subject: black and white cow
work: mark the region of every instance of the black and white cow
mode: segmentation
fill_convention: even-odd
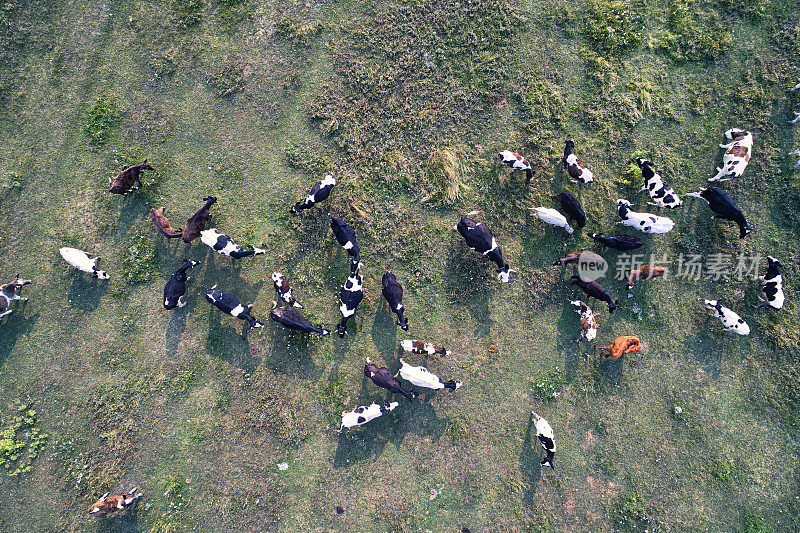
[[[413,366],[408,364],[401,357],[400,361],[402,366],[395,376],[400,375],[404,380],[408,381],[417,387],[428,388],[435,390],[446,388],[453,392],[463,384],[452,379],[446,382],[442,381],[439,377],[433,374],[426,368],[422,366]]]
[[[781,309],[784,304],[785,298],[783,289],[782,276],[779,269],[783,265],[775,258],[769,255],[767,258],[768,263],[767,272],[762,278],[765,282],[762,291],[766,299],[763,304],[759,305],[758,308],[766,308]]]
[[[320,326],[315,326],[303,315],[293,308],[286,308],[278,307],[272,309],[270,315],[272,320],[279,323],[289,329],[309,333],[314,332],[322,336],[330,334],[330,331]]]
[[[164,307],[169,310],[177,307],[182,308],[187,304],[181,301],[181,297],[186,294],[186,284],[190,279],[186,274],[187,271],[200,263],[199,261],[185,259],[185,264],[173,273],[164,288]]]
[[[734,332],[740,335],[749,335],[750,331],[749,325],[736,313],[730,309],[722,305],[719,301],[706,299],[704,302],[708,309],[713,311],[716,317],[721,320],[727,331]]]
[[[503,260],[502,251],[496,240],[491,232],[486,226],[481,223],[477,223],[465,216],[461,216],[460,220],[453,230],[459,232],[463,237],[468,245],[472,250],[480,253],[497,264],[497,268],[498,276],[501,282],[506,283],[514,281],[510,274],[512,271],[507,263]]]
[[[556,444],[553,430],[548,421],[531,410],[531,414],[534,418],[538,438],[547,455],[539,464],[543,467],[548,466],[554,469],[553,461],[556,450]]]
[[[504,150],[498,153],[498,158],[501,162],[514,170],[518,170],[525,171],[527,182],[530,182],[533,176],[532,168],[529,162],[519,154],[508,150]]]
[[[216,229],[212,228],[201,232],[201,241],[210,247],[218,253],[236,259],[266,254],[266,249],[254,248],[251,244],[244,248],[236,244],[231,238],[224,234],[219,233]]]
[[[631,203],[625,199],[617,199],[617,212],[622,221],[617,223],[637,229],[645,233],[666,233],[672,230],[674,226],[674,222],[669,218],[648,213],[636,212],[630,209]]]
[[[572,278],[573,279],[572,284],[577,285],[588,295],[599,300],[606,302],[609,309],[609,313],[613,313],[618,304],[618,300],[613,300],[608,292],[596,281],[584,281],[577,275],[573,275]]]
[[[405,309],[402,302],[403,294],[403,289],[393,273],[387,271],[382,278],[382,294],[388,303],[390,308],[398,317],[397,324],[406,332],[409,328],[408,320],[404,315]]]
[[[574,139],[568,139],[566,142],[564,154],[562,162],[564,168],[572,179],[584,184],[591,183],[594,179],[594,175],[577,157],[573,152],[575,144]]]
[[[20,279],[18,274],[14,281],[0,286],[0,318],[1,318],[12,313],[13,309],[10,308],[12,300],[20,300],[24,302],[28,302],[28,298],[24,298],[18,295],[17,292],[22,287],[33,282],[30,280]]]
[[[347,252],[351,259],[351,272],[355,271],[361,263],[360,258],[360,247],[356,240],[356,235],[354,229],[339,218],[331,217],[331,227],[337,241]]]
[[[90,259],[86,253],[78,249],[67,247],[63,247],[59,250],[63,259],[72,266],[80,270],[91,274],[99,279],[109,279],[110,277],[108,273],[97,268],[96,264],[101,257],[100,256]]]
[[[232,294],[223,292],[216,288],[216,284],[206,291],[206,297],[207,301],[222,311],[236,318],[247,321],[248,325],[245,331],[254,328],[261,328],[265,326],[249,314],[253,306],[252,305],[244,306],[236,296]]]
[[[706,201],[711,209],[716,215],[710,218],[720,218],[736,222],[740,230],[740,238],[743,238],[754,229],[747,224],[744,214],[738,207],[730,196],[723,190],[717,187],[702,188],[698,193],[687,193],[688,196],[700,198]]]
[[[388,390],[393,393],[400,394],[411,401],[418,396],[417,392],[413,390],[408,391],[402,388],[401,384],[390,372],[386,367],[379,367],[371,362],[370,358],[366,358],[366,362],[364,368],[364,374],[371,379],[374,384],[380,387]]]
[[[562,209],[567,215],[571,222],[572,220],[578,229],[582,229],[586,224],[587,220],[586,215],[579,201],[575,196],[568,192],[563,192],[551,198],[556,201],[561,205]]]
[[[653,205],[668,208],[676,208],[682,205],[682,200],[668,184],[666,184],[660,175],[654,171],[654,166],[652,162],[643,158],[636,158],[636,163],[641,169],[644,181],[642,191],[647,190],[652,200]]]
[[[604,246],[613,248],[619,251],[629,251],[643,246],[643,241],[637,237],[621,234],[609,236],[606,236],[601,233],[587,233],[588,236],[600,244]]]
[[[575,311],[580,315],[581,336],[575,341],[578,342],[582,338],[584,338],[588,341],[593,341],[596,337],[598,325],[596,318],[599,314],[592,311],[587,304],[579,300],[569,301],[576,308]]]
[[[372,420],[379,417],[384,414],[393,410],[400,405],[398,402],[386,402],[382,405],[373,402],[370,406],[359,406],[349,412],[346,411],[342,412],[342,422],[338,432],[345,428],[350,428],[363,425]]]
[[[340,337],[344,337],[347,332],[347,322],[355,313],[357,307],[363,299],[363,293],[362,278],[357,266],[354,272],[348,277],[340,292],[340,310],[342,317],[335,329]]]
[[[719,146],[726,149],[724,156],[722,167],[717,167],[718,173],[713,177],[708,179],[708,181],[725,181],[741,176],[749,162],[751,155],[753,143],[753,137],[751,133],[744,130],[734,128],[725,132],[725,136],[732,141],[727,144],[720,144]]]
[[[283,275],[279,272],[273,272],[271,278],[273,281],[276,294],[282,301],[301,309],[305,307],[293,298],[292,293],[292,288]],[[275,301],[273,307],[277,305]]]
[[[412,353],[430,355],[439,354],[445,356],[451,355],[451,352],[443,347],[434,346],[434,344],[425,342],[420,340],[408,339],[401,341],[400,345],[404,351]]]
[[[304,209],[308,209],[325,200],[329,197],[333,187],[336,185],[336,181],[332,175],[328,174],[319,182],[315,184],[307,197],[302,201],[295,204],[291,209],[291,213],[297,213]]]

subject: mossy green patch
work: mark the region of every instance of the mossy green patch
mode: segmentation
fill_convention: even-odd
[[[91,144],[96,145],[103,145],[108,142],[119,120],[119,112],[117,106],[116,99],[113,95],[106,93],[96,98],[89,106],[85,114],[84,123],[84,132],[89,138]]]
[[[30,409],[24,403],[17,406],[13,415],[0,422],[0,462],[0,466],[6,470],[9,476],[15,476],[31,471],[33,461],[38,457],[40,451],[46,444],[49,435],[41,432],[38,426],[38,414],[36,410]]]
[[[591,0],[588,5],[586,16],[586,35],[599,51],[612,54],[624,52],[637,46],[643,37],[645,20],[642,15],[643,7],[642,3],[636,0]]]

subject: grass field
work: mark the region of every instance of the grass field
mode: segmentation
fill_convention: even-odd
[[[788,152],[800,147],[800,135],[787,122],[800,107],[800,92],[787,91],[800,80],[800,10],[795,2],[772,0],[409,1],[275,2],[260,0],[5,1],[0,14],[0,283],[18,274],[33,281],[0,324],[0,530],[7,531],[606,531],[800,531],[800,310],[796,303],[800,237],[800,185]],[[705,203],[690,198],[668,215],[677,223],[672,233],[644,237],[643,253],[676,259],[681,254],[774,255],[782,261],[787,304],[782,311],[757,310],[760,281],[667,278],[638,284],[629,300],[622,280],[601,281],[621,304],[612,316],[599,301],[587,301],[599,315],[598,345],[631,333],[645,344],[637,360],[600,361],[590,342],[574,343],[580,328],[569,301],[583,296],[551,262],[569,252],[600,250],[584,231],[614,232],[616,198],[628,198],[637,210],[651,210],[631,162],[644,153],[679,194],[699,190],[722,160],[723,132],[735,126],[754,133],[753,159],[742,177],[723,184],[756,229],[742,241],[732,223],[711,220]],[[452,355],[403,358],[465,384],[456,392],[427,393],[362,428],[337,434],[341,411],[390,397],[362,375],[365,356],[395,372],[404,337],[446,345]],[[348,273],[348,258],[329,231],[329,211],[355,226],[362,249],[365,297],[344,339],[293,334],[269,321],[272,270],[285,273],[311,321],[331,326],[338,321],[338,292]],[[264,247],[267,256],[233,262],[200,244],[167,243],[153,228],[147,210],[162,206],[174,225],[183,224],[209,194],[219,198],[211,224],[239,242]],[[472,211],[494,231],[517,282],[501,286],[489,264],[451,231],[460,214]],[[564,189],[580,197],[589,218],[587,228],[571,237],[527,214]],[[204,302],[204,290],[214,284],[237,295],[267,327],[242,334],[243,325]],[[185,308],[166,312],[161,304],[163,285],[186,256],[203,262],[193,270]],[[136,488],[145,494],[135,509],[107,519],[85,513],[101,494]],[[411,331],[401,332],[380,293],[380,278],[389,268],[403,285]],[[110,281],[93,280],[62,262],[59,247],[73,246],[101,256]],[[145,157],[155,167],[139,189],[124,197],[108,194],[108,180]],[[730,334],[703,308],[702,298],[719,299],[742,315],[753,329],[749,338]],[[549,420],[558,440],[555,470],[542,470],[531,408]],[[598,180],[586,188],[569,182],[560,160],[567,137]],[[329,201],[299,216],[288,211],[327,172],[339,180]],[[536,173],[530,185],[494,160],[502,148],[521,152]],[[602,251],[613,267],[619,254]]]

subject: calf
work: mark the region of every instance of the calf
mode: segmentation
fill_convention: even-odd
[[[721,320],[726,330],[727,331],[734,332],[740,335],[749,335],[750,331],[749,325],[736,313],[730,309],[722,305],[719,301],[706,299],[704,302],[708,309],[713,311],[715,316]]]
[[[287,303],[301,309],[305,307],[293,298],[292,293],[292,288],[283,275],[279,272],[273,272],[271,278],[273,281],[276,293],[277,296],[286,303]],[[278,303],[274,302],[273,309]]]
[[[217,202],[217,198],[213,196],[210,196],[202,199],[207,203],[204,206],[188,219],[182,232],[182,238],[185,243],[189,243],[201,235],[201,231],[205,230],[206,223],[211,219],[210,207]]]
[[[109,496],[109,493],[105,493],[98,501],[89,508],[88,514],[93,515],[105,515],[119,510],[123,510],[132,506],[143,494],[137,493],[135,488],[127,493],[120,495],[113,495]]]
[[[427,369],[421,366],[413,366],[408,364],[401,358],[400,360],[402,367],[394,377],[400,376],[407,381],[418,387],[428,388],[436,390],[446,388],[453,392],[463,384],[461,382],[457,382],[452,379],[447,382],[443,382],[439,377],[433,374]]]
[[[647,280],[664,276],[667,270],[664,267],[652,265],[643,265],[638,269],[631,271],[627,283],[626,288],[629,292],[628,297],[633,296],[630,293],[636,281],[641,280]]]
[[[336,185],[336,181],[333,176],[329,174],[324,177],[321,181],[315,184],[307,197],[302,201],[295,204],[290,210],[293,213],[297,213],[304,209],[312,208],[316,204],[325,200],[329,197],[333,187]]]
[[[265,249],[254,248],[251,244],[243,248],[235,243],[231,238],[224,234],[219,233],[216,229],[212,228],[201,232],[201,241],[220,254],[236,259],[258,255],[262,255],[266,253]]]
[[[578,229],[582,229],[586,224],[587,220],[586,215],[580,203],[575,196],[567,192],[563,192],[551,198],[556,201],[561,205],[562,209],[567,215],[570,221],[573,221]]]
[[[641,169],[644,181],[644,185],[640,190],[642,191],[647,190],[655,206],[669,208],[676,208],[682,205],[682,201],[672,188],[664,182],[661,176],[654,171],[653,167],[653,163],[646,159],[640,158],[636,158],[636,163]]]
[[[606,236],[601,233],[587,233],[588,236],[605,247],[610,247],[619,251],[629,251],[643,246],[643,241],[637,237],[620,234],[611,236]]]
[[[31,283],[31,280],[20,279],[18,274],[13,281],[0,286],[0,318],[1,318],[12,313],[14,311],[10,308],[12,300],[20,300],[24,302],[28,302],[28,298],[24,298],[18,295],[17,292],[22,287]]]
[[[509,265],[504,262],[501,249],[493,235],[487,227],[481,223],[477,223],[465,216],[461,216],[460,220],[453,230],[459,232],[463,237],[470,248],[471,249],[480,253],[485,257],[497,264],[497,268],[498,276],[501,282],[506,283],[512,282],[511,271]]]
[[[549,224],[564,228],[568,234],[572,234],[574,230],[569,224],[566,218],[560,213],[554,209],[543,207],[534,207],[530,208],[533,212],[531,214],[536,217]]]
[[[430,355],[439,354],[445,356],[451,355],[451,352],[443,347],[438,347],[430,343],[419,340],[414,340],[408,339],[401,341],[400,345],[404,351],[417,354],[425,354]]]
[[[331,217],[331,227],[337,241],[347,252],[351,259],[351,273],[356,270],[361,263],[360,258],[360,248],[356,240],[355,230],[341,219],[335,217]]]
[[[264,325],[249,314],[253,306],[252,305],[244,306],[236,296],[232,294],[223,292],[216,288],[216,284],[206,291],[206,297],[207,301],[222,311],[236,318],[247,321],[248,325],[245,329],[245,332],[252,328],[262,328]]]
[[[308,319],[293,308],[283,308],[279,307],[271,310],[270,317],[273,320],[290,329],[307,333],[318,333],[321,337],[330,334],[330,331],[321,326],[314,326]]]
[[[765,302],[757,307],[760,308],[767,308],[780,309],[783,307],[785,298],[784,295],[782,279],[779,269],[782,265],[778,260],[771,256],[767,256],[768,264],[766,275],[762,278],[765,282],[762,291],[766,298]]]
[[[591,183],[594,179],[594,175],[577,157],[573,152],[575,144],[573,139],[567,139],[562,163],[564,168],[572,179],[578,182],[585,184]]]
[[[573,279],[572,284],[577,285],[588,295],[594,298],[598,299],[607,303],[610,313],[613,313],[618,304],[618,300],[613,300],[608,292],[596,281],[584,281],[577,275],[573,275],[572,278]]]
[[[66,247],[62,247],[59,251],[63,259],[76,268],[80,270],[91,274],[99,279],[109,279],[110,277],[108,273],[97,268],[96,264],[101,257],[100,256],[90,259],[86,253],[78,249]]]
[[[393,393],[400,394],[411,401],[418,396],[417,392],[413,390],[407,391],[403,389],[399,381],[393,377],[388,369],[384,367],[379,367],[371,362],[370,358],[367,358],[364,368],[364,374],[371,379],[374,384],[380,387],[388,390]]]
[[[547,455],[539,464],[543,467],[548,466],[552,469],[554,469],[553,461],[556,450],[556,444],[553,430],[547,420],[541,417],[532,410],[530,414],[534,417],[537,436],[541,444]]]
[[[398,317],[397,324],[402,330],[407,331],[409,327],[408,321],[404,314],[405,309],[402,303],[403,293],[403,288],[396,279],[395,275],[388,271],[382,276],[382,294],[388,303],[390,308]]]
[[[744,214],[738,207],[730,196],[723,190],[717,187],[702,188],[698,193],[687,193],[688,196],[700,198],[706,201],[710,208],[716,215],[711,217],[712,219],[720,218],[736,222],[740,230],[740,239],[742,239],[754,229],[747,224]]]
[[[576,312],[580,315],[581,336],[575,341],[578,342],[582,337],[588,341],[594,340],[596,337],[598,326],[596,319],[596,317],[599,313],[594,312],[583,302],[579,300],[569,302],[574,306],[577,307]]]
[[[634,336],[621,336],[616,338],[612,344],[606,347],[602,347],[596,346],[596,349],[601,350],[601,354],[605,357],[613,357],[615,360],[620,358],[624,354],[640,351],[641,347],[639,339]]]
[[[533,173],[530,163],[520,155],[514,152],[507,150],[505,150],[498,153],[498,158],[501,162],[514,170],[520,170],[525,171],[527,182],[532,181]]]
[[[722,167],[717,167],[718,173],[713,177],[708,179],[708,181],[724,181],[740,177],[748,164],[751,157],[753,142],[753,138],[751,133],[744,130],[734,128],[725,132],[725,136],[732,141],[727,144],[719,144],[720,148],[726,149],[724,156]]]
[[[186,291],[186,284],[190,279],[186,274],[187,271],[200,263],[199,261],[185,259],[185,264],[173,273],[164,288],[164,308],[170,310],[176,307],[182,308],[187,304],[181,300]]]
[[[115,194],[126,194],[137,182],[141,187],[141,173],[146,170],[154,170],[154,168],[147,163],[147,159],[143,163],[132,166],[122,171],[110,184],[109,192]]]
[[[564,266],[568,264],[576,264],[580,261],[581,253],[572,253],[564,257],[553,262],[552,266]]]
[[[358,406],[350,412],[346,411],[342,412],[342,422],[338,432],[345,428],[349,428],[363,425],[372,420],[379,417],[384,414],[393,410],[400,405],[398,402],[386,402],[383,406],[373,402],[370,406]]]
[[[150,217],[153,222],[155,227],[160,234],[169,239],[181,237],[182,233],[181,231],[172,227],[168,219],[163,215],[163,207],[159,209],[152,208],[149,213]]]
[[[636,228],[645,233],[667,233],[674,227],[674,223],[670,218],[646,213],[635,212],[630,209],[631,203],[624,199],[617,199],[617,211],[622,221],[616,223]]]
[[[347,320],[354,315],[357,307],[363,298],[362,278],[357,267],[347,279],[340,292],[340,310],[342,317],[336,328],[338,335],[343,338],[347,332]]]

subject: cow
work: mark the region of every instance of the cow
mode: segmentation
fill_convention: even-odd
[[[620,336],[615,339],[612,345],[604,347],[595,346],[595,348],[601,350],[601,354],[605,357],[613,357],[614,360],[619,359],[624,354],[641,351],[641,344],[638,338],[634,336]]]
[[[616,223],[635,228],[645,233],[666,233],[673,229],[674,223],[670,218],[646,213],[635,212],[630,209],[631,203],[625,199],[617,199],[617,212],[622,221]]]
[[[303,315],[293,308],[286,308],[279,307],[271,309],[270,318],[289,329],[309,333],[313,332],[319,334],[320,337],[330,334],[330,331],[320,326],[315,326]]]
[[[313,208],[316,204],[325,200],[329,197],[333,187],[336,185],[336,180],[332,175],[328,174],[319,182],[314,185],[309,194],[304,200],[297,203],[291,207],[290,212],[295,213],[299,213],[301,210]]]
[[[597,334],[598,324],[595,317],[599,314],[592,311],[588,306],[588,305],[580,300],[577,300],[569,302],[578,309],[574,310],[580,315],[581,336],[574,342],[578,342],[582,338],[591,341],[595,339]]]
[[[176,307],[183,308],[187,303],[180,300],[186,292],[186,284],[190,279],[186,274],[187,271],[200,263],[199,261],[185,259],[185,264],[173,273],[164,288],[164,305],[165,309],[170,310]]]
[[[650,204],[660,207],[671,208],[676,208],[682,206],[682,201],[672,188],[666,184],[660,175],[654,171],[654,166],[652,162],[643,158],[636,158],[636,162],[642,172],[644,183],[640,191],[647,190],[653,202]]]
[[[72,266],[80,270],[91,274],[99,279],[109,279],[110,277],[108,273],[97,268],[96,265],[101,258],[100,256],[90,259],[86,253],[78,249],[67,247],[63,247],[59,250],[63,259]]]
[[[348,277],[340,292],[340,310],[342,317],[340,321],[336,326],[336,330],[340,338],[345,336],[347,332],[347,320],[354,315],[357,307],[364,297],[362,278],[357,267],[355,271]]]
[[[123,510],[132,506],[143,494],[137,492],[137,487],[130,491],[121,495],[113,495],[109,496],[109,493],[105,493],[100,499],[89,508],[88,514],[93,515],[105,515],[119,510]]]
[[[444,356],[448,356],[452,353],[443,347],[438,347],[433,344],[418,340],[407,339],[400,342],[400,344],[402,349],[407,352],[418,354],[423,354],[430,355],[439,354]]]
[[[154,208],[150,210],[149,215],[154,224],[155,227],[160,234],[169,239],[181,237],[182,231],[172,227],[169,221],[163,213],[163,207],[158,209]]]
[[[531,410],[531,414],[534,418],[537,437],[546,453],[546,457],[541,461],[540,465],[543,467],[548,466],[552,469],[554,469],[553,461],[556,450],[556,444],[553,430],[548,421]]]
[[[423,366],[413,366],[408,364],[401,357],[400,361],[402,366],[399,371],[395,374],[395,378],[399,375],[405,380],[418,387],[429,388],[435,390],[446,388],[453,392],[463,384],[452,379],[444,383],[438,376],[433,374]]]
[[[347,252],[351,259],[351,274],[361,265],[360,256],[360,247],[357,242],[355,232],[353,228],[340,219],[335,217],[331,217],[331,227],[334,235],[337,241]]]
[[[643,241],[637,237],[621,234],[609,236],[606,236],[601,233],[587,233],[588,236],[605,247],[610,247],[620,251],[629,251],[643,246]]]
[[[529,210],[533,211],[531,214],[536,217],[549,224],[564,228],[568,234],[572,234],[574,230],[569,224],[566,218],[561,213],[554,209],[543,207],[533,207]]]
[[[607,303],[609,311],[612,314],[618,305],[618,300],[613,300],[608,292],[596,281],[584,281],[577,275],[573,275],[572,278],[573,279],[572,284],[577,285],[588,295],[594,298],[598,299]]]
[[[498,153],[498,157],[499,161],[514,170],[518,170],[525,171],[528,184],[532,180],[533,176],[532,168],[529,162],[519,154],[508,150],[504,150]]]
[[[231,238],[224,234],[219,233],[216,229],[212,228],[201,232],[201,241],[220,254],[236,259],[266,254],[266,250],[249,245],[244,248],[236,244]]]
[[[557,260],[552,263],[552,266],[564,266],[568,264],[576,264],[580,261],[581,253],[571,253],[564,257]]]
[[[751,157],[753,142],[753,137],[751,133],[747,131],[734,128],[725,132],[725,136],[732,141],[727,144],[720,144],[719,147],[726,149],[723,160],[723,167],[717,167],[717,174],[713,177],[708,179],[709,182],[714,181],[726,181],[741,176],[749,162]]]
[[[750,331],[749,325],[736,313],[730,309],[724,306],[717,300],[711,300],[705,299],[704,302],[707,308],[713,311],[715,316],[721,320],[726,330],[727,331],[734,332],[740,335],[749,335]]]
[[[408,321],[404,314],[405,309],[402,302],[403,294],[403,289],[393,273],[388,271],[382,276],[382,293],[389,305],[391,311],[395,313],[398,318],[396,323],[403,331],[408,331],[409,327]]]
[[[109,183],[109,192],[115,194],[126,194],[137,182],[141,187],[141,173],[146,170],[154,170],[154,168],[148,164],[146,158],[143,163],[131,166],[119,173],[117,177]]]
[[[206,291],[206,297],[207,301],[222,311],[236,318],[246,321],[248,324],[244,331],[246,332],[252,328],[264,328],[263,324],[251,316],[250,311],[253,305],[244,306],[236,296],[232,294],[219,291],[216,284]]]
[[[639,268],[631,271],[626,286],[627,291],[629,292],[628,297],[632,297],[631,291],[636,281],[641,280],[647,280],[664,276],[666,272],[666,268],[664,267],[647,264],[649,265],[643,265]]]
[[[698,193],[687,193],[687,196],[700,198],[706,201],[710,208],[715,214],[711,219],[719,218],[729,220],[735,222],[739,226],[740,232],[740,239],[742,239],[755,228],[749,226],[741,209],[737,206],[732,198],[723,190],[717,187],[713,187],[703,188]]]
[[[410,401],[417,397],[418,393],[412,389],[408,391],[402,388],[401,383],[394,377],[393,377],[388,369],[384,367],[379,367],[372,362],[367,356],[364,368],[364,374],[371,379],[374,384],[380,387],[388,390],[393,393],[400,394]]]
[[[18,296],[17,292],[22,287],[33,282],[30,280],[20,279],[18,274],[13,281],[0,286],[0,318],[1,318],[12,313],[13,309],[10,308],[12,300],[20,300],[26,303],[29,299]]]
[[[373,403],[369,406],[358,406],[349,412],[345,411],[342,412],[342,420],[341,425],[337,433],[342,431],[345,428],[350,428],[363,425],[372,420],[379,417],[384,414],[393,410],[400,405],[398,402],[386,402],[382,404]]]
[[[497,264],[497,270],[498,276],[501,282],[506,283],[513,282],[512,271],[507,263],[503,260],[502,251],[496,240],[491,232],[486,226],[481,223],[477,223],[467,217],[462,215],[457,225],[453,227],[453,231],[457,231],[462,235],[470,249],[478,252]]]
[[[210,196],[202,199],[207,203],[204,206],[188,219],[182,232],[182,238],[185,243],[189,243],[201,235],[201,233],[205,228],[206,224],[211,218],[210,207],[217,202],[217,198],[213,196]]]
[[[790,124],[794,124],[800,121],[800,112],[793,112],[795,116],[796,117],[792,120],[787,122]]]
[[[566,142],[562,163],[564,168],[575,182],[586,184],[591,183],[594,179],[594,175],[577,157],[573,152],[575,144],[574,139],[568,139]]]
[[[766,308],[781,309],[784,304],[785,298],[783,289],[782,276],[778,268],[783,265],[775,258],[769,255],[767,258],[768,263],[767,272],[761,279],[765,281],[762,291],[767,300],[756,308]]]
[[[586,215],[579,201],[575,196],[568,192],[563,192],[557,195],[551,197],[560,204],[570,221],[573,221],[578,229],[582,229],[586,224],[587,220]]]
[[[276,271],[272,273],[271,278],[274,284],[276,295],[277,296],[286,303],[298,308],[303,309],[304,307],[301,303],[294,299],[292,295],[292,288],[286,279],[281,273]],[[277,302],[273,302],[273,308],[277,306]]]
[[[788,156],[796,155],[800,155],[800,149],[798,149],[791,152],[787,153]],[[793,168],[796,169],[800,166],[800,160],[798,160],[795,164]]]

